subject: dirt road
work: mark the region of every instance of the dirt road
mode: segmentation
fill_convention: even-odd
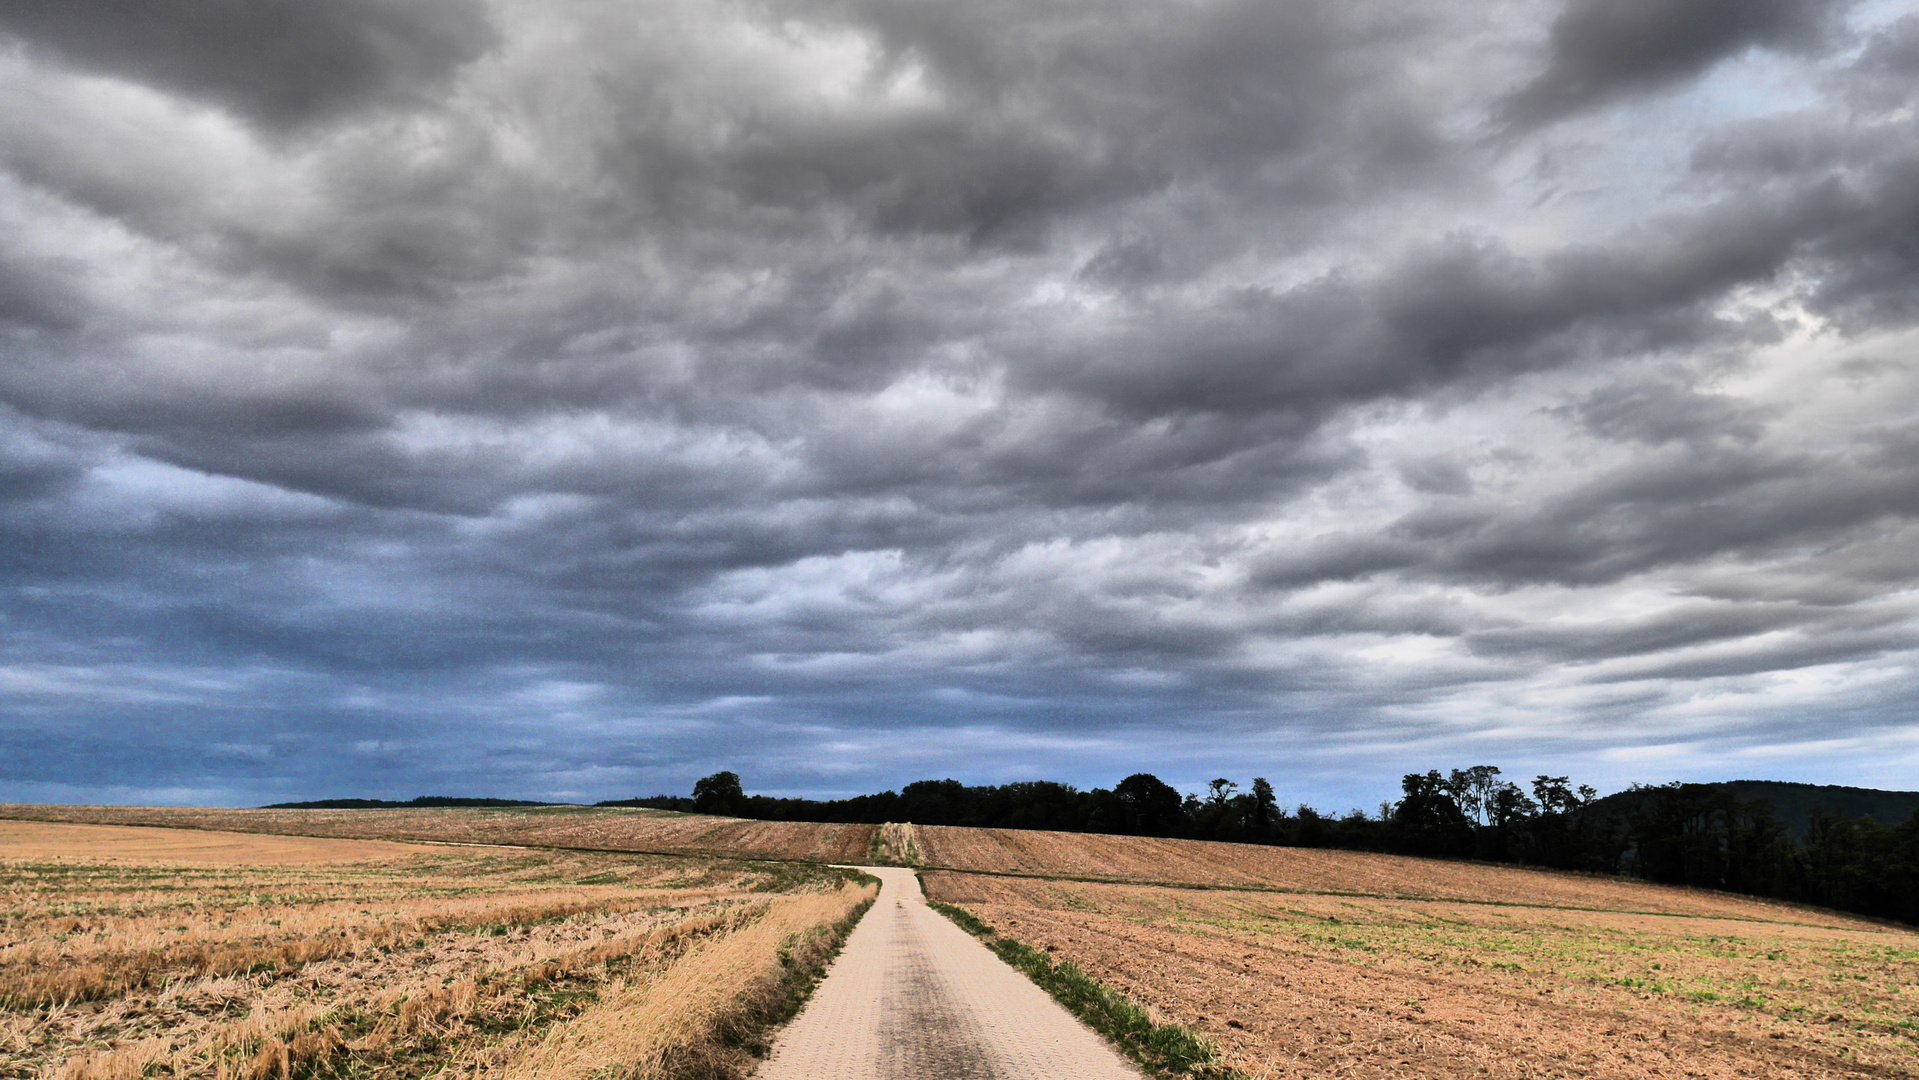
[[[885,882],[874,909],[864,918],[808,1006],[778,1040],[770,1058],[755,1075],[761,1080],[1138,1080],[1141,1074],[1098,1036],[976,940],[927,906],[912,871],[898,868],[862,868]]]

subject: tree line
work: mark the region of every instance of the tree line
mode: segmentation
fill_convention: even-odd
[[[1214,779],[1203,793],[1184,794],[1149,773],[1135,773],[1109,788],[1082,789],[1049,780],[972,786],[949,779],[920,781],[895,790],[833,801],[747,795],[737,774],[725,771],[699,780],[691,796],[657,796],[603,803],[770,820],[876,824],[887,822],[1173,837],[1465,859],[1626,876],[1808,903],[1919,924],[1919,813],[1893,825],[1815,807],[1797,831],[1763,798],[1745,799],[1717,784],[1637,785],[1607,798],[1567,777],[1538,776],[1525,786],[1505,780],[1497,766],[1404,775],[1400,799],[1383,803],[1376,813],[1325,814],[1305,804],[1283,808],[1270,781],[1255,777],[1246,790],[1228,778]]]

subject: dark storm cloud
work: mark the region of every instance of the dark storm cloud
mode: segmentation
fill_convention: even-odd
[[[1824,223],[1844,213],[1830,192],[1814,191],[1786,201],[1734,201],[1695,215],[1641,227],[1608,243],[1578,247],[1535,260],[1519,258],[1498,244],[1458,236],[1416,252],[1371,281],[1336,275],[1284,292],[1246,290],[1225,303],[1194,310],[1144,310],[1061,381],[1143,412],[1170,410],[1319,412],[1358,400],[1428,390],[1456,380],[1494,378],[1565,364],[1598,355],[1682,349],[1765,334],[1767,327],[1729,321],[1708,307],[1734,286],[1770,281]]]
[[[1807,715],[1882,714],[1904,698],[1873,670],[1909,663],[1916,476],[1909,346],[1916,263],[1910,20],[1852,26],[1844,4],[1413,5],[769,2],[385,4],[1,7],[0,176],[0,696],[10,792],[108,790],[201,801],[448,786],[597,798],[668,787],[747,758],[791,790],[854,790],[935,773],[1043,772],[1104,783],[1158,758],[1210,778],[1222,753],[1278,770],[1301,755],[1485,737],[1539,758],[1561,749],[1740,725],[1673,718],[1701,679],[1721,688],[1811,666],[1838,673]],[[1590,106],[1652,88],[1682,89],[1749,48],[1769,50],[1808,89],[1788,108],[1748,85],[1682,109],[1645,94],[1643,131],[1610,133]],[[1790,742],[1789,726],[1753,719],[1750,739]]]
[[[1871,38],[1850,72],[1849,91],[1870,105],[1880,108],[1896,107],[1897,101],[1910,100],[1913,93],[1912,79],[1919,76],[1919,15],[1906,15]]]
[[[1475,651],[1497,654],[1522,653],[1546,653],[1564,661],[1581,662],[1665,652],[1675,648],[1696,647],[1783,629],[1801,629],[1821,618],[1819,612],[1799,609],[1771,610],[1761,606],[1730,607],[1698,604],[1691,608],[1625,624],[1614,624],[1580,629],[1542,630],[1536,627],[1517,627],[1468,633],[1465,639]]]
[[[53,438],[16,414],[0,410],[5,425],[0,425],[0,505],[31,503],[42,499],[55,498],[71,489],[85,474],[85,452],[68,442]]]
[[[76,329],[80,313],[58,274],[51,269],[0,255],[0,327],[11,329],[31,328],[48,331],[68,331]]]
[[[886,122],[753,128],[717,157],[737,191],[754,203],[835,203],[854,208],[881,230],[960,232],[977,241],[1039,242],[1050,220],[1185,184],[1261,190],[1299,207],[1434,161],[1441,148],[1422,124],[1424,107],[1394,75],[1394,47],[1436,22],[1374,5],[1271,4],[1229,0],[1175,20],[1153,7],[1122,9],[1075,0],[1031,4],[930,7],[863,3],[774,5],[779,12],[822,17],[875,34],[886,58],[879,77],[921,64],[927,84],[944,97],[943,108]],[[1315,150],[1332,140],[1355,152],[1332,174]]]
[[[1506,582],[1535,578],[1566,584],[1598,584],[1665,566],[1691,563],[1714,554],[1762,555],[1849,536],[1853,531],[1883,517],[1907,518],[1919,511],[1919,479],[1909,467],[1910,430],[1881,445],[1837,458],[1782,457],[1733,449],[1675,450],[1546,501],[1531,513],[1492,515],[1433,512],[1403,522],[1393,531],[1423,552],[1421,561],[1453,573]]]
[[[404,131],[382,131],[338,157],[324,179],[334,213],[319,233],[193,216],[240,266],[264,268],[310,289],[368,301],[397,294],[431,298],[514,269],[520,256],[558,243],[575,252],[640,240],[667,245],[681,273],[735,260],[767,238],[791,243],[776,253],[809,320],[855,264],[878,278],[899,267],[885,243],[940,235],[958,242],[948,260],[980,247],[1037,253],[1066,230],[1120,203],[1164,197],[1190,208],[1224,195],[1215,215],[1248,198],[1296,231],[1318,226],[1308,207],[1450,167],[1427,126],[1433,106],[1396,74],[1396,48],[1428,22],[1383,10],[1233,2],[1170,26],[1152,8],[1121,16],[1075,3],[1023,6],[1016,17],[984,8],[929,14],[895,6],[781,5],[769,33],[869,34],[881,57],[867,84],[908,77],[914,88],[895,107],[845,110],[807,108],[804,99],[755,98],[753,61],[732,53],[674,55],[674,45],[724,17],[717,11],[667,5],[636,20],[612,10],[579,13],[605,49],[592,73],[595,115],[578,118],[577,174],[543,185],[503,167],[496,133],[479,116],[454,120],[423,163]],[[73,173],[60,154],[23,144],[13,153],[23,174],[83,196],[103,211],[169,238],[187,207],[164,205],[161,186]],[[1152,238],[1168,271],[1190,273],[1230,254],[1237,226],[1218,220],[1202,236]],[[884,323],[852,323],[820,339],[841,374],[856,366],[860,340],[886,347]],[[816,246],[819,228],[849,214],[862,226],[840,259]],[[691,101],[684,83],[702,78],[736,88]],[[758,313],[767,330],[795,330],[778,310]],[[395,94],[413,77],[397,62],[386,74]],[[609,301],[652,300],[615,285]],[[345,10],[338,26],[362,27],[362,13]]]
[[[295,126],[371,105],[426,103],[455,67],[476,57],[492,42],[492,33],[480,6],[458,0],[354,0],[314,4],[291,0],[67,0],[51,4],[25,0],[5,0],[0,3],[0,32],[73,64],[111,76],[138,81],[216,103],[252,120],[277,128]]]
[[[1630,93],[1675,85],[1700,74],[1716,63],[1754,47],[1807,52],[1826,46],[1850,0],[1572,0],[1551,26],[1549,67],[1505,102],[1501,112],[1522,124],[1537,124],[1600,105]]]
[[[1708,395],[1683,385],[1652,383],[1607,386],[1595,391],[1569,410],[1590,430],[1609,438],[1633,440],[1658,445],[1673,442],[1700,442],[1725,439],[1750,443],[1762,435],[1766,421],[1777,415],[1777,410],[1757,409],[1729,400],[1723,395]]]

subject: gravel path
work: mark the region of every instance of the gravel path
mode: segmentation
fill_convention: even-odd
[[[985,946],[926,905],[912,870],[866,867],[884,883],[875,907],[861,921],[809,1004],[779,1038],[768,1061],[756,1073],[757,1080],[1139,1080],[1140,1072],[1019,972],[1004,964]]]

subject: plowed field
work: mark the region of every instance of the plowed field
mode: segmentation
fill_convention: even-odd
[[[404,808],[361,810],[249,810],[88,806],[0,805],[0,819],[159,826],[301,836],[564,847],[601,850],[854,863],[867,858],[876,826],[761,822],[625,808],[551,807],[529,808]]]
[[[1169,1020],[1197,1028],[1218,1042],[1228,1063],[1252,1077],[1844,1077],[1912,1075],[1919,1061],[1919,933],[1798,909],[1725,897],[1513,871],[1503,904],[1460,877],[1486,868],[1390,859],[1376,874],[1334,881],[1348,888],[1324,894],[1141,886],[935,872],[924,874],[930,896],[968,908],[1004,932],[1065,959]],[[1613,910],[1551,906],[1572,898],[1588,904],[1606,895],[1621,905]],[[1391,896],[1350,896],[1359,882],[1390,882]],[[1656,909],[1686,909],[1688,914],[1647,914]]]
[[[1812,917],[1802,908],[1693,890],[1534,870],[1374,854],[1186,840],[1031,831],[918,826],[916,834],[924,866],[981,872],[1227,887],[1236,886],[1281,891],[1497,902],[1523,901],[1534,905],[1744,917],[1761,910],[1770,918],[1801,920]]]

